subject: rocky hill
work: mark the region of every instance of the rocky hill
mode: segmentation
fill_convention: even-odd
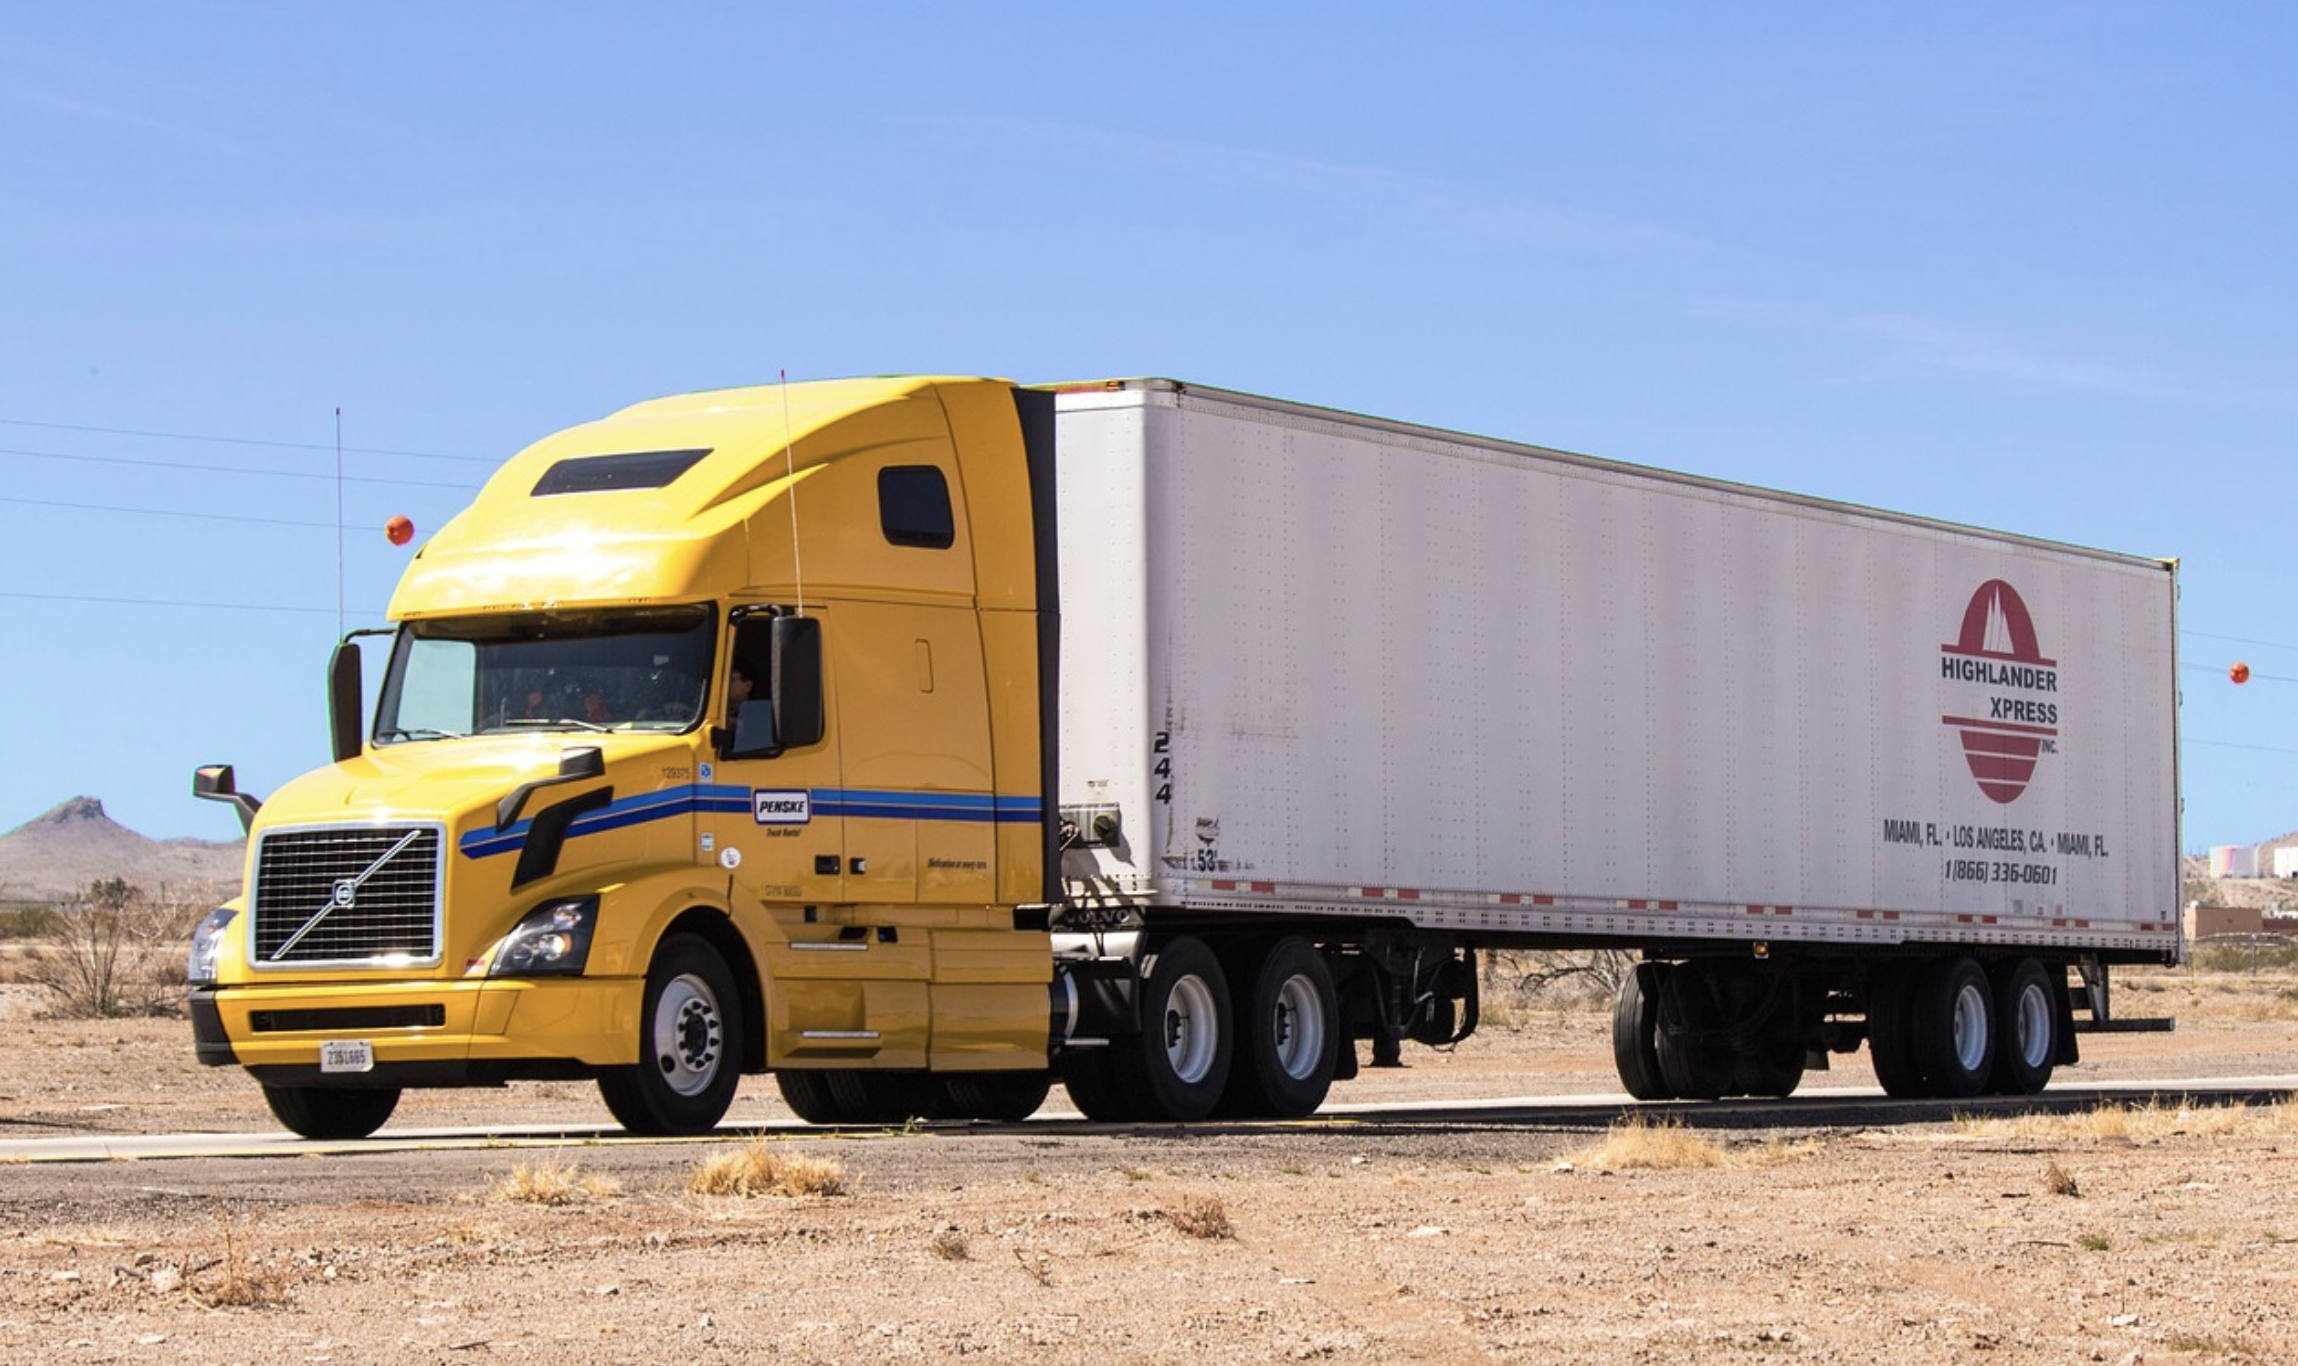
[[[110,820],[99,800],[85,796],[73,798],[0,837],[0,902],[53,902],[69,900],[92,881],[117,877],[153,890],[188,896],[227,894],[239,884],[245,852],[245,841],[218,842],[193,839],[152,840]]]

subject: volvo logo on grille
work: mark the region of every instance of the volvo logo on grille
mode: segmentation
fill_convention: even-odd
[[[358,881],[351,878],[340,878],[333,885],[333,893],[330,903],[330,908],[350,908],[355,905],[358,886]]]

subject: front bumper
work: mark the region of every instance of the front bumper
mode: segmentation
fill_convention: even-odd
[[[225,985],[192,989],[189,1002],[196,1057],[206,1066],[239,1065],[273,1084],[399,1086],[483,1085],[516,1079],[581,1077],[635,1062],[644,982],[638,978],[535,978],[437,981]],[[322,1042],[364,1041],[372,1045],[373,1070],[363,1072],[321,1072],[319,1060]]]

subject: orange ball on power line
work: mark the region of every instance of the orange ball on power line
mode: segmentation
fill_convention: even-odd
[[[2252,674],[2246,662],[2236,662],[2229,670],[2229,677],[2234,684],[2239,685],[2246,683]]]
[[[413,538],[415,528],[411,520],[403,515],[394,515],[386,524],[386,534],[392,545],[405,545]]]

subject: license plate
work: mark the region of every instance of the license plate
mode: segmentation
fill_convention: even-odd
[[[320,1071],[324,1074],[349,1073],[364,1073],[372,1071],[374,1064],[372,1043],[368,1040],[329,1040],[320,1044]]]

